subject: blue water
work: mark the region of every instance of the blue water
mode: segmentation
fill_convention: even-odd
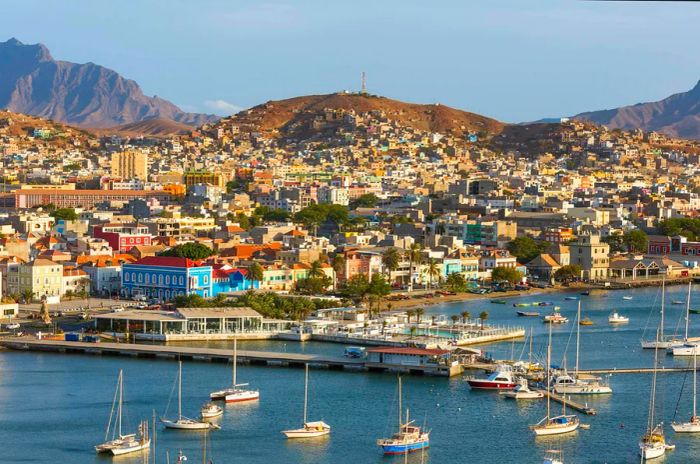
[[[40,353],[0,352],[0,463],[106,463],[112,459],[94,455],[93,448],[103,437],[119,368],[125,369],[126,422],[132,430],[140,418],[151,418],[153,409],[164,415],[178,366],[173,361]],[[539,463],[546,448],[563,447],[566,463],[638,463],[637,440],[645,427],[651,375],[620,374],[612,377],[613,396],[589,398],[588,402],[599,410],[598,416],[581,418],[592,427],[561,438],[535,439],[526,427],[543,417],[545,402],[515,402],[487,392],[472,392],[462,378],[404,377],[404,404],[411,408],[411,415],[432,430],[431,446],[423,458],[430,463],[486,462]],[[238,377],[261,391],[261,400],[258,404],[229,405],[220,421],[222,429],[211,433],[208,456],[216,463],[404,463],[404,457],[383,457],[374,441],[391,433],[396,422],[396,381],[393,375],[311,370],[309,419],[325,419],[333,428],[330,438],[307,442],[286,441],[279,431],[300,426],[303,406],[303,369],[241,366]],[[581,368],[652,366],[654,353],[638,346],[643,333],[652,338],[659,311],[650,311],[658,298],[658,289],[644,289],[625,292],[609,292],[608,296],[581,297],[584,315],[592,319],[596,325],[582,328]],[[508,299],[509,305],[490,304],[488,300],[427,306],[425,315],[489,311],[489,323],[532,327],[535,335],[533,350],[540,357],[544,351],[548,327],[538,318],[517,318],[512,302],[553,300],[571,320],[569,324],[554,327],[554,362],[561,363],[568,344],[568,365],[573,367],[575,339],[572,333],[577,301],[565,301],[562,294]],[[194,416],[211,391],[229,384],[230,368],[222,364],[184,362],[183,407],[185,415]],[[678,373],[659,375],[658,404],[666,424],[671,422],[684,378],[686,391],[679,405],[680,419],[687,419],[691,406],[689,375]],[[164,464],[166,451],[173,457],[181,448],[192,462],[201,462],[202,435],[196,432],[166,431],[159,427],[156,460]],[[238,343],[241,349],[343,353],[344,345],[263,341]],[[678,446],[660,463],[698,463],[700,437],[674,435],[668,426],[667,437]],[[666,333],[674,333],[685,306],[670,304],[671,300],[686,298],[684,287],[671,287],[668,298]],[[519,355],[524,345],[519,341],[484,346],[495,357],[509,357],[512,351]],[[632,319],[628,326],[610,327],[606,317],[614,308]],[[700,315],[691,315],[691,335],[700,335]],[[687,361],[662,355],[663,365],[685,365]],[[120,463],[142,463],[143,456],[115,458]],[[176,413],[176,396],[170,403],[169,414]],[[410,456],[408,462],[419,464],[421,455]],[[633,295],[633,301],[623,301],[622,295]],[[541,307],[543,315],[552,307]],[[215,346],[230,346],[222,341]]]

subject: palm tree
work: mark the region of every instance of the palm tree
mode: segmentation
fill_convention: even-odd
[[[481,329],[483,332],[484,326],[484,322],[488,319],[489,315],[490,314],[486,311],[482,311],[484,312],[481,312],[479,317],[481,322]]]
[[[417,308],[415,311],[417,318],[416,318],[418,323],[420,323],[421,319],[425,312],[425,309],[423,308]]]
[[[387,312],[391,312],[393,308],[393,303],[389,302],[386,304],[386,308]]]
[[[25,303],[31,303],[31,302],[34,298],[34,292],[30,289],[26,288],[28,289],[24,289],[21,293],[21,295]]]
[[[457,315],[452,315],[451,318],[453,327],[455,324],[456,326],[457,321],[461,318]]]
[[[381,330],[382,335],[384,335],[386,326],[387,326],[387,322],[386,320],[382,320],[381,325],[382,329]]]
[[[325,275],[323,271],[321,261],[317,260],[312,263],[307,275],[308,278],[317,278],[322,276]]]
[[[435,326],[435,324],[436,316],[432,315],[434,316],[431,316],[431,326]]]
[[[416,313],[416,311],[411,309],[410,309],[406,311],[407,318],[407,322],[410,323],[411,319]]]
[[[422,260],[421,245],[417,243],[413,243],[410,247],[405,253],[405,257],[409,260],[409,292],[413,292],[413,282],[414,264],[420,264]]]
[[[396,248],[390,247],[383,253],[382,258],[382,263],[385,269],[390,282],[391,282],[391,274],[399,268],[401,258],[400,254]]]
[[[412,340],[415,336],[417,332],[417,328],[414,326],[413,325],[410,329],[410,337]]]
[[[460,315],[461,315],[464,325],[467,321],[471,316],[470,312],[465,310],[466,311],[462,311]]]
[[[248,267],[247,278],[252,284],[257,281],[258,282],[262,282],[263,278],[264,270],[261,265],[257,263],[253,263],[252,265]]]
[[[439,278],[440,272],[440,267],[438,263],[434,258],[430,258],[424,271],[427,276],[428,276],[429,280],[429,288],[432,288],[433,284],[433,278]]]

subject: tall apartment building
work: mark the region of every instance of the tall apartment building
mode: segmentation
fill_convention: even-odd
[[[184,173],[183,178],[185,184],[188,188],[198,184],[210,184],[221,188],[225,188],[225,178],[221,172],[195,171],[191,171]]]
[[[580,266],[582,270],[582,278],[589,280],[603,280],[607,279],[609,275],[610,263],[609,258],[610,248],[609,244],[601,241],[599,235],[594,233],[587,233],[579,236],[577,241],[569,244],[570,254],[570,264]]]
[[[124,179],[139,179],[145,181],[147,180],[148,168],[148,155],[144,153],[136,151],[127,151],[125,152],[113,153],[111,160],[111,173],[113,177],[118,177]]]

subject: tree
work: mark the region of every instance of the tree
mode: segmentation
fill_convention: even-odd
[[[398,270],[401,259],[401,256],[397,248],[390,247],[383,253],[382,258],[382,263],[387,271],[387,275],[390,277],[392,272]]]
[[[391,293],[391,287],[383,275],[376,273],[373,274],[368,287],[368,293],[375,295],[379,297],[383,297]]]
[[[509,282],[513,284],[520,282],[523,276],[522,273],[514,268],[498,266],[493,268],[491,276],[492,282],[500,282],[505,281]]]
[[[481,330],[483,331],[485,322],[488,318],[489,317],[489,313],[486,311],[482,311],[479,316],[480,321],[481,325]]]
[[[262,282],[264,275],[264,270],[259,263],[253,263],[248,267],[247,272],[246,278],[252,282]]]
[[[365,274],[356,274],[348,279],[343,288],[342,291],[343,294],[355,300],[363,300],[368,293],[369,289],[369,280]]]
[[[78,215],[73,208],[60,208],[52,211],[50,214],[54,219],[58,220],[73,221],[78,219]]]
[[[451,316],[452,324],[454,326],[460,318],[457,314]]]
[[[464,324],[466,324],[468,319],[472,316],[471,315],[470,312],[465,310],[460,313],[461,316]]]
[[[574,280],[580,277],[582,272],[581,266],[577,265],[567,265],[563,266],[556,271],[553,276],[556,281],[563,282],[569,282]]]
[[[323,271],[322,264],[320,261],[321,260],[317,260],[312,263],[309,271],[307,276],[310,278],[316,278],[321,277],[326,275]]]
[[[700,236],[700,219],[688,218],[671,218],[659,223],[659,231],[663,234],[669,236],[681,235],[686,237],[691,241],[696,241]]]
[[[439,279],[440,275],[440,269],[439,264],[434,258],[430,258],[424,271],[427,276],[429,280],[429,288],[432,288],[434,279]]]
[[[410,309],[406,311],[407,318],[407,322],[410,323],[412,317],[415,316],[416,312],[414,311],[416,310]]]
[[[159,256],[180,257],[195,260],[200,260],[205,259],[214,254],[212,249],[200,243],[193,243],[191,242],[173,247],[160,253]]]
[[[601,239],[610,246],[610,251],[614,253],[619,252],[625,252],[624,236],[618,233],[613,233]]]
[[[458,293],[467,291],[467,282],[465,278],[462,274],[456,272],[448,275],[446,280],[446,284],[449,289],[453,292]]]
[[[362,195],[352,202],[351,207],[354,209],[360,207],[373,208],[377,206],[379,199],[374,193],[368,193]]]
[[[624,236],[624,242],[630,252],[646,252],[648,245],[648,237],[646,233],[641,230],[637,229],[628,232]]]
[[[311,295],[315,295],[320,294],[325,292],[326,290],[332,283],[331,279],[327,275],[323,275],[318,277],[309,277],[301,279],[296,282],[296,289],[299,293]]]
[[[28,304],[29,303],[34,299],[34,292],[30,289],[26,288],[28,289],[24,289],[21,293],[21,296],[24,302]]]
[[[530,237],[526,236],[524,237],[519,237],[508,243],[507,248],[510,253],[517,258],[520,263],[527,263],[545,251],[549,243],[534,240]]]
[[[419,324],[420,323],[425,312],[425,309],[421,307],[420,307],[415,310],[416,316],[416,320]]]

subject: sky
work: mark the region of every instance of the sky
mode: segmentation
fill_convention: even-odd
[[[673,93],[690,90],[700,79],[700,2],[603,2],[572,0],[442,0],[438,1],[386,0],[335,0],[280,2],[225,0],[69,0],[3,0],[0,17],[0,42],[14,37],[25,43],[44,43],[56,59],[82,63],[89,61],[106,66],[139,83],[146,94],[164,97],[188,111],[211,112],[223,115],[270,100],[360,88],[360,72],[366,72],[369,92],[415,103],[439,103],[489,116],[508,122],[522,122],[661,99]]]

